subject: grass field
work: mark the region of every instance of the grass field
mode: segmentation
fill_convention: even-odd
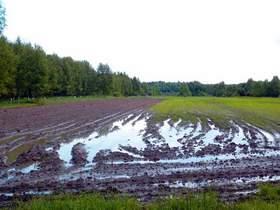
[[[21,210],[60,210],[64,209],[71,210],[141,210],[276,210],[280,209],[280,186],[262,185],[258,194],[253,198],[235,203],[229,203],[221,202],[217,197],[215,193],[192,194],[182,197],[176,197],[158,200],[150,203],[145,204],[141,203],[134,198],[124,197],[116,195],[108,195],[105,197],[101,195],[97,194],[64,195],[50,196],[46,197],[36,198],[28,202],[17,202],[17,207],[12,209]]]
[[[168,97],[160,103],[151,108],[156,114],[156,119],[160,120],[169,117],[176,119],[180,118],[194,122],[195,122],[199,119],[204,123],[208,117],[221,127],[228,127],[230,119],[240,122],[247,122],[263,128],[270,131],[280,131],[280,98],[258,98],[248,97],[240,98],[242,97],[234,98],[236,97],[227,98],[205,97]]]

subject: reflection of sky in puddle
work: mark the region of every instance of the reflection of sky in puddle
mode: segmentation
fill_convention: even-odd
[[[27,174],[25,173],[30,173],[32,171],[38,170],[38,166],[37,163],[33,163],[35,164],[32,164],[19,170],[21,172]]]
[[[11,180],[17,176],[15,175],[19,172],[24,174],[28,174],[32,171],[35,171],[39,169],[38,164],[39,163],[34,163],[32,164],[27,166],[16,168],[10,168],[6,170],[0,171],[0,175],[3,176],[5,173],[5,176],[1,178],[0,179],[0,184],[2,184],[9,180]]]
[[[27,195],[48,195],[52,194],[52,191],[25,191],[27,192],[22,192],[22,194]],[[1,195],[4,196],[10,197],[14,196],[14,193],[0,193],[0,197]],[[19,194],[21,193],[17,193],[17,197]]]
[[[248,142],[246,141],[246,137],[243,130],[239,125],[232,123],[233,125],[237,127],[238,131],[233,137],[232,142],[236,144],[243,144],[248,145]],[[232,129],[230,133],[230,134],[232,138]]]
[[[167,144],[168,142],[169,147],[181,147],[182,145],[176,140],[183,137],[186,132],[182,132],[177,126],[181,120],[180,120],[172,126],[167,122],[170,120],[165,120],[163,123],[163,127],[162,125],[159,129],[159,133],[164,139]]]
[[[101,129],[103,132],[94,131],[91,135],[86,138],[78,138],[69,143],[62,143],[60,148],[58,151],[60,158],[64,160],[68,165],[72,157],[71,152],[73,146],[78,143],[82,143],[85,144],[88,155],[88,161],[91,163],[93,159],[100,150],[122,151],[136,157],[142,157],[140,156],[121,149],[120,146],[129,146],[137,148],[137,150],[144,150],[147,146],[143,140],[148,118],[147,116],[139,120],[140,115],[135,117],[130,115],[124,119],[114,122],[110,125]],[[209,129],[203,132],[201,121],[194,126],[192,125],[180,127],[181,119],[173,124],[169,122],[170,118],[163,122],[158,131],[162,139],[157,139],[157,137],[152,137],[149,141],[156,145],[160,145],[163,143],[167,143],[171,147],[177,147],[181,149],[183,145],[177,140],[182,138],[182,143],[186,143],[189,139],[197,137],[202,140],[202,144],[199,145],[195,144],[195,152],[204,147],[210,144],[214,144],[222,146],[224,145],[215,141],[215,137],[218,136],[225,135],[225,140],[229,140],[236,144],[247,145],[249,146],[248,140],[242,127],[232,121],[232,126],[235,127],[237,132],[233,133],[233,129],[230,129],[228,134],[216,127],[210,119],[208,121]],[[171,160],[161,160],[158,162],[199,162],[234,159],[246,157],[264,156],[261,154],[246,154],[240,153],[241,149],[237,147],[236,154],[206,155],[202,157],[197,157],[195,156],[186,158]],[[258,128],[254,127],[256,129],[259,140],[264,141],[264,135],[270,142],[275,141],[273,136],[267,132]],[[277,155],[280,153],[267,150],[266,151],[265,155]],[[148,161],[133,161],[136,162],[150,162]],[[120,163],[123,161],[115,161]]]
[[[173,182],[167,181],[162,184],[168,186],[172,188],[188,188],[192,189],[202,187],[208,187],[213,186],[211,187],[217,186],[221,186],[225,184],[230,184],[228,185],[235,184],[240,185],[252,183],[259,183],[273,181],[278,181],[280,180],[280,176],[256,176],[254,177],[241,177],[230,179],[225,179],[221,180],[217,179],[213,180],[206,180],[198,182],[190,181],[184,181],[180,180],[174,181]],[[236,193],[241,194],[247,194],[254,193],[256,192],[255,188],[254,190],[249,190],[236,192]],[[160,184],[154,184],[157,186]]]
[[[225,184],[230,184],[228,185],[234,184],[241,185],[253,183],[259,183],[273,181],[278,181],[280,180],[280,176],[265,176],[245,177],[241,177],[230,179],[225,179],[221,180],[217,179],[213,180],[206,180],[198,182],[190,181],[179,181],[179,180],[172,182],[167,181],[162,184],[168,186],[172,188],[194,188],[216,186],[221,186]],[[252,190],[248,191],[249,190],[246,191],[236,192],[245,194],[254,193],[256,192],[256,190]],[[156,184],[154,185],[158,185],[160,184]]]
[[[252,125],[248,123],[246,124],[254,128],[260,132],[260,133],[266,137],[268,144],[269,145],[273,145],[275,142],[276,137],[277,139],[277,134],[274,135],[276,136],[274,136],[266,131],[262,129]]]
[[[88,152],[88,161],[91,162],[95,156],[100,150],[104,150],[109,149],[113,151],[120,151],[120,145],[125,146],[129,146],[135,147],[140,150],[146,147],[146,145],[142,139],[143,134],[146,127],[146,119],[142,119],[135,122],[132,120],[123,125],[124,120],[117,121],[112,124],[112,128],[116,127],[120,128],[110,132],[105,135],[101,135],[97,132],[93,132],[89,137],[85,138],[80,138],[76,139],[69,143],[62,144],[58,151],[60,158],[69,163],[72,157],[71,152],[73,146],[78,143],[82,143],[86,145],[86,148]]]

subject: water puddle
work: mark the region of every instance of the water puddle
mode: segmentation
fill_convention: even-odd
[[[59,157],[65,161],[66,166],[71,166],[72,152],[73,146],[79,143],[84,144],[87,152],[87,162],[91,163],[98,153],[102,151],[105,156],[111,152],[120,152],[129,155],[133,159],[125,162],[135,161],[140,163],[150,161],[145,158],[145,151],[149,149],[150,152],[162,152],[163,159],[160,155],[157,161],[164,162],[194,162],[203,161],[226,160],[253,156],[257,156],[256,147],[254,154],[241,152],[243,147],[248,147],[249,153],[252,140],[251,133],[255,133],[256,143],[268,141],[271,146],[275,141],[275,137],[267,132],[263,130],[248,124],[245,132],[244,127],[232,122],[232,127],[227,134],[218,128],[209,118],[208,123],[208,129],[203,129],[200,120],[196,125],[180,126],[182,120],[180,119],[174,123],[169,119],[165,120],[162,124],[158,124],[154,127],[158,130],[149,131],[148,127],[149,115],[143,116],[140,114],[136,116],[130,115],[122,119],[105,126],[100,129],[95,131],[86,138],[78,138],[69,143],[62,143],[58,149]],[[263,146],[259,150],[259,155],[278,155],[278,152],[274,150],[263,150]],[[228,151],[218,152],[227,146],[232,143],[236,149]],[[189,150],[192,146],[194,151],[186,155],[186,143]],[[165,153],[169,153],[169,158],[164,158]],[[211,155],[216,149],[219,154]],[[123,161],[115,160],[114,163],[120,163]],[[157,150],[152,150],[149,148],[157,148]],[[199,155],[196,155],[198,151],[200,151]],[[200,149],[204,152],[202,155]],[[248,130],[253,128],[253,131]],[[207,148],[212,145],[212,148]],[[175,153],[170,155],[171,152]]]
[[[196,188],[214,185],[219,186],[230,184],[237,185],[280,180],[280,172],[268,171],[264,176],[257,176],[263,173],[263,167],[269,168],[276,161],[280,158],[280,150],[275,142],[280,141],[280,134],[271,134],[264,130],[249,124],[231,121],[231,129],[225,130],[220,128],[210,119],[205,123],[198,119],[197,123],[192,124],[179,120],[175,122],[170,119],[166,119],[160,123],[155,123],[150,114],[140,110],[136,113],[106,118],[106,122],[100,121],[90,135],[52,146],[41,148],[48,153],[39,151],[50,156],[57,155],[64,163],[65,168],[57,157],[53,159],[56,163],[44,158],[41,163],[34,162],[30,165],[15,168],[14,166],[0,173],[0,186],[6,183],[10,184],[27,180],[31,182],[39,180],[47,184],[52,181],[63,182],[85,180],[100,183],[112,183],[124,188],[129,187],[135,178],[139,178],[137,187],[141,189],[141,182],[145,183],[145,177],[153,178],[153,186],[165,185],[175,188]],[[260,174],[251,173],[247,178],[239,170],[247,172],[248,166]],[[207,175],[211,173],[222,173],[214,179]],[[231,178],[227,178],[227,170],[231,171],[235,173]],[[195,180],[192,174],[197,174],[200,180]],[[182,178],[182,174],[188,175],[186,179]],[[25,190],[31,194],[34,192]],[[35,190],[34,195],[39,193]],[[38,153],[33,151],[34,155]]]
[[[113,123],[110,127],[109,131],[106,133],[101,135],[100,132],[95,131],[91,135],[86,138],[79,138],[72,141],[71,143],[61,144],[60,148],[58,151],[60,158],[69,164],[72,157],[71,152],[73,146],[79,143],[85,144],[88,155],[87,159],[90,163],[98,152],[102,150],[121,151],[120,146],[133,146],[139,150],[144,149],[146,145],[143,140],[144,129],[147,127],[146,122],[147,118],[136,121],[132,120],[124,124],[126,119],[120,120]]]

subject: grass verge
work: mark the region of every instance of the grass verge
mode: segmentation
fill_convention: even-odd
[[[236,202],[237,203],[228,203],[222,202],[218,199],[216,194],[211,192],[200,194],[193,194],[183,197],[176,197],[154,201],[145,205],[134,198],[115,195],[107,195],[106,197],[99,194],[87,194],[73,195],[69,194],[65,195],[60,195],[35,198],[31,201],[25,202],[18,201],[12,209],[19,210],[61,210],[65,209],[70,210],[140,210],[276,210],[280,209],[280,187],[266,184],[259,187],[259,191],[256,196],[248,200]]]
[[[0,108],[13,108],[22,107],[37,106],[53,104],[57,104],[70,103],[79,102],[96,100],[105,99],[111,99],[116,98],[116,97],[108,96],[78,96],[80,97],[72,96],[65,96],[61,97],[47,97],[37,98],[31,99],[25,98],[10,100],[0,100]],[[122,98],[120,97],[118,97],[118,98]]]

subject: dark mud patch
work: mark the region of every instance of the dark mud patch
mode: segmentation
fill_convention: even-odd
[[[72,157],[71,162],[72,163],[76,165],[84,166],[87,162],[88,151],[87,153],[85,146],[85,145],[81,143],[77,143],[77,144],[73,146],[71,153]]]

